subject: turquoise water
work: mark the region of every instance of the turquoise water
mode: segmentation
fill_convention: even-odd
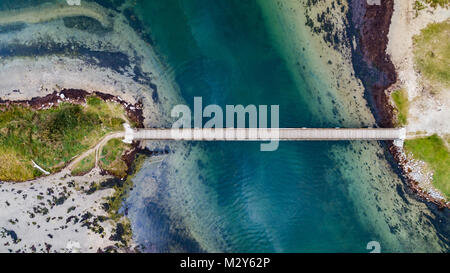
[[[153,148],[170,150],[166,156],[149,158],[133,179],[134,187],[124,204],[133,229],[134,238],[144,251],[155,252],[179,251],[238,252],[368,252],[366,246],[369,241],[378,241],[383,252],[424,252],[449,251],[449,210],[438,211],[433,207],[417,200],[408,191],[387,159],[382,144],[374,142],[283,142],[275,152],[261,152],[259,143],[227,142],[202,143],[188,142],[148,143]],[[366,110],[343,108],[343,98],[335,95],[348,87],[336,90],[329,86],[334,78],[320,78],[313,66],[319,54],[326,61],[329,56],[315,48],[304,34],[309,31],[304,24],[290,21],[303,14],[288,7],[289,0],[280,5],[274,0],[245,1],[237,0],[212,1],[208,0],[140,0],[134,9],[150,31],[151,41],[164,68],[152,67],[153,77],[165,79],[157,89],[161,98],[171,97],[172,84],[164,85],[166,79],[171,80],[184,101],[192,107],[194,96],[201,96],[204,104],[280,105],[280,127],[323,127],[370,126],[372,117],[365,119],[366,123],[347,117],[346,112],[370,113]],[[48,1],[0,1],[0,10],[19,8]],[[103,7],[119,10],[122,0],[98,0]],[[53,52],[39,47],[23,54],[49,54]],[[92,44],[93,39],[103,39],[112,33],[107,32],[98,36],[93,34],[86,42]],[[41,25],[57,33],[58,24],[50,22]],[[98,51],[115,51],[114,47],[104,47]],[[70,53],[72,47],[68,44],[67,52],[58,54]],[[320,70],[330,69],[326,63]]]
[[[145,180],[152,176],[160,186],[156,198],[146,200],[147,207],[133,217],[135,236],[151,251],[176,251],[291,252],[367,252],[366,245],[371,240],[379,240],[385,251],[415,251],[406,243],[396,244],[396,248],[390,248],[394,243],[382,240],[396,240],[396,235],[384,237],[374,230],[375,224],[361,221],[361,205],[370,205],[356,202],[349,193],[352,180],[342,174],[346,171],[345,164],[330,157],[331,149],[349,150],[341,157],[351,156],[355,152],[348,142],[333,143],[325,142],[299,142],[295,143],[282,143],[276,152],[259,152],[259,143],[191,143],[195,150],[200,150],[206,160],[200,160],[189,170],[163,164],[159,166],[150,165],[143,169],[135,181]],[[316,118],[311,109],[318,106],[306,100],[302,94],[312,91],[305,81],[295,82],[281,53],[277,51],[276,43],[287,42],[273,40],[265,26],[265,20],[257,1],[232,1],[169,0],[165,1],[139,1],[136,10],[150,29],[157,51],[168,66],[167,72],[174,78],[186,103],[193,107],[193,96],[202,96],[204,105],[249,104],[280,105],[280,127],[332,127],[340,125],[335,116]],[[372,178],[355,173],[354,178],[363,186],[372,183]],[[399,184],[398,178],[391,169],[383,179]],[[183,206],[188,212],[183,216],[175,217],[173,208]],[[127,202],[131,208],[140,195],[135,192]],[[174,222],[180,222],[182,232],[173,231]],[[137,193],[146,187],[137,182]],[[395,202],[404,202],[397,194]],[[401,217],[397,211],[393,217]],[[171,178],[171,173],[179,179]],[[177,182],[167,182],[172,179]]]

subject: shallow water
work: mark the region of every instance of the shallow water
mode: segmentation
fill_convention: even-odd
[[[135,238],[145,251],[155,252],[164,251],[297,252],[368,252],[366,246],[369,241],[379,241],[382,251],[448,251],[448,210],[439,212],[414,198],[408,191],[385,156],[383,146],[373,142],[283,142],[276,152],[261,152],[259,143],[234,142],[196,143],[161,143],[150,144],[160,148],[168,144],[171,154],[149,159],[134,179],[134,189],[124,204],[131,222]],[[203,104],[280,105],[280,127],[327,127],[359,125],[359,120],[347,120],[342,124],[340,108],[330,109],[340,103],[334,95],[338,90],[329,89],[328,82],[334,79],[322,79],[307,65],[300,75],[295,69],[295,64],[310,64],[315,61],[310,55],[298,53],[303,46],[310,52],[315,50],[301,33],[308,31],[304,25],[285,20],[275,1],[237,1],[178,0],[138,1],[135,10],[150,30],[149,34],[165,70],[163,77],[174,81],[186,103],[192,106],[194,96],[203,96]],[[2,1],[0,10],[29,6],[31,1]],[[112,3],[106,0],[100,2],[107,7]]]
[[[136,238],[146,246],[148,251],[172,251],[187,250],[257,252],[273,251],[284,252],[368,252],[365,247],[370,240],[379,241],[383,251],[440,251],[443,243],[437,238],[435,229],[429,220],[423,220],[425,214],[431,214],[424,205],[404,193],[404,186],[385,158],[382,147],[378,143],[356,142],[308,142],[282,143],[276,152],[260,152],[258,143],[219,143],[190,143],[178,148],[179,153],[168,156],[163,162],[142,169],[135,181],[136,187],[126,204],[129,208]],[[341,125],[335,116],[314,117],[314,107],[322,107],[315,101],[308,101],[312,88],[303,77],[314,77],[309,70],[297,78],[289,71],[288,56],[277,43],[290,43],[290,40],[276,40],[267,26],[268,15],[261,10],[258,1],[140,1],[136,9],[150,30],[158,52],[169,67],[167,71],[175,80],[186,103],[192,107],[194,95],[203,97],[203,104],[217,104],[223,107],[227,104],[280,104],[280,127],[320,127]],[[324,105],[330,105],[331,97],[320,97]],[[154,225],[164,232],[152,232]],[[151,181],[143,177],[152,177]]]

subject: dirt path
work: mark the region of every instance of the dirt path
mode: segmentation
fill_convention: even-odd
[[[101,139],[99,143],[95,146],[88,150],[83,153],[70,163],[66,168],[67,169],[72,170],[76,165],[79,162],[83,159],[88,156],[93,152],[95,152],[96,157],[95,158],[95,167],[99,166],[98,165],[99,154],[101,150],[101,149],[109,140],[117,138],[122,138],[125,136],[125,132],[112,132]]]

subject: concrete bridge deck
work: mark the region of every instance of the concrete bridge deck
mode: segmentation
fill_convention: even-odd
[[[342,140],[394,140],[401,141],[405,139],[406,133],[404,128],[356,128],[352,129],[348,128],[281,128],[277,129],[271,128],[241,128],[195,129],[149,129],[136,129],[126,128],[125,141],[131,142],[133,140],[180,140],[203,141],[267,141],[271,140],[290,141],[312,141],[321,140],[325,141]]]

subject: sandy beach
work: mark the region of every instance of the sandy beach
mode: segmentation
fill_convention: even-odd
[[[1,72],[0,97],[11,99],[23,99],[35,96],[43,96],[63,88],[70,89],[81,89],[89,92],[100,91],[121,97],[132,104],[140,100],[146,105],[144,112],[146,119],[145,123],[159,125],[166,121],[161,119],[166,111],[179,100],[177,89],[163,71],[162,66],[151,46],[140,37],[126,22],[126,18],[121,14],[94,4],[84,3],[80,6],[69,6],[71,11],[82,13],[86,9],[90,10],[92,5],[97,14],[111,14],[110,19],[114,28],[100,34],[66,27],[61,19],[50,20],[39,10],[27,9],[23,10],[28,17],[38,18],[44,16],[45,22],[37,24],[30,24],[25,28],[19,31],[0,33],[0,68]],[[46,4],[47,13],[53,10],[58,11],[62,7],[58,4]],[[71,48],[70,53],[59,48]],[[16,16],[11,16],[9,20],[13,20]],[[23,51],[16,51],[21,47]],[[154,86],[159,90],[152,90]]]
[[[82,176],[71,176],[69,170],[23,183],[0,183],[0,252],[83,252],[128,251],[169,252],[204,251],[209,252],[262,250],[266,251],[327,250],[330,244],[338,251],[365,251],[366,239],[382,241],[384,251],[432,252],[445,249],[436,226],[440,218],[406,186],[387,150],[386,143],[364,141],[323,143],[280,149],[279,154],[263,155],[241,146],[219,146],[216,150],[199,143],[162,142],[140,143],[149,149],[149,156],[162,155],[146,159],[141,170],[132,174],[130,192],[121,204],[124,215],[118,219],[107,213],[108,200],[117,194],[118,180],[96,168]],[[31,8],[0,12],[0,100],[26,100],[70,89],[110,94],[132,105],[143,105],[143,126],[151,128],[166,127],[172,122],[170,111],[173,105],[183,102],[179,89],[183,85],[183,96],[187,98],[195,94],[211,95],[228,103],[234,91],[247,95],[242,89],[231,90],[228,80],[244,85],[248,77],[257,83],[248,86],[263,90],[258,96],[287,91],[265,89],[278,88],[283,80],[292,81],[292,93],[298,92],[309,109],[299,108],[301,122],[318,127],[372,127],[380,125],[370,94],[373,83],[367,83],[357,74],[370,56],[356,57],[361,51],[360,29],[354,30],[351,15],[357,13],[347,1],[302,1],[276,1],[258,6],[265,25],[263,39],[247,37],[239,24],[234,25],[234,13],[222,22],[205,11],[219,12],[220,5],[204,9],[187,4],[177,13],[185,16],[179,25],[190,27],[186,38],[169,32],[169,42],[151,26],[159,53],[153,48],[153,43],[132,25],[137,14],[122,12],[135,1],[126,1],[122,6],[109,9],[91,2],[76,6],[53,3]],[[395,1],[395,10],[389,34],[389,53],[399,74],[399,81],[394,87],[406,86],[413,104],[410,115],[416,120],[408,125],[408,130],[415,132],[436,126],[438,134],[444,132],[448,106],[439,108],[435,97],[424,103],[435,108],[428,110],[414,100],[421,92],[412,60],[412,35],[430,20],[443,20],[449,12],[439,9],[434,16],[427,13],[413,19],[410,10],[411,1]],[[172,47],[181,41],[190,44],[174,54],[187,63],[160,63],[162,47]],[[430,173],[423,171],[423,162],[411,161],[412,177],[430,184]],[[253,50],[261,47],[263,54],[252,59],[235,49],[239,41]],[[345,249],[342,245],[357,233],[359,241]],[[314,158],[307,152],[312,147],[326,151]],[[170,18],[158,4],[158,16]],[[132,239],[124,234],[124,226],[133,231]],[[256,68],[273,65],[275,70],[255,69]],[[229,65],[218,57],[237,62]],[[242,41],[232,39],[235,30]],[[237,29],[220,28],[228,23]],[[168,26],[156,20],[163,31]],[[266,48],[272,56],[265,61]],[[403,43],[409,51],[394,44]],[[336,240],[329,243],[322,235]],[[186,79],[204,84],[190,84]],[[298,102],[291,99],[294,110]],[[220,46],[225,53],[219,57]]]
[[[61,4],[57,5],[50,3],[46,3],[35,7],[16,10],[11,10],[0,12],[0,25],[4,25],[22,23],[28,23],[32,24],[36,23],[40,23],[56,19],[66,17],[83,16],[90,17],[98,21],[105,27],[111,27],[111,21],[108,17],[107,11],[101,8],[98,4],[90,2],[83,2],[83,5],[71,5]]]
[[[311,77],[307,79],[315,91],[311,96],[311,100],[317,99],[321,96],[335,96],[335,104],[331,107],[317,104],[317,116],[330,116],[330,113],[322,112],[322,108],[329,109],[335,108],[340,124],[346,127],[358,127],[373,126],[376,121],[367,100],[368,96],[367,91],[360,78],[355,75],[355,68],[352,62],[352,49],[357,52],[361,46],[360,36],[350,36],[354,40],[348,41],[345,14],[350,9],[355,8],[344,3],[343,8],[336,10],[331,10],[331,4],[320,2],[307,8],[300,3],[289,2],[279,6],[279,15],[273,19],[273,26],[281,25],[285,27],[274,30],[275,35],[283,35],[295,41],[292,37],[298,37],[297,47],[283,48],[293,71],[301,70],[301,65],[311,67],[317,77]],[[352,142],[347,148],[338,144],[334,145],[330,157],[337,162],[343,162],[341,172],[347,181],[349,193],[354,203],[365,207],[358,211],[361,223],[372,223],[367,227],[377,234],[379,238],[391,243],[390,249],[401,249],[403,244],[415,245],[410,251],[425,251],[439,246],[439,238],[431,236],[428,245],[424,245],[420,239],[414,240],[411,234],[415,234],[416,238],[433,233],[432,228],[419,230],[414,228],[426,206],[422,203],[415,203],[413,196],[402,195],[416,205],[405,206],[397,201],[398,193],[393,189],[404,183],[393,170],[391,164],[386,160],[379,160],[384,157],[385,149],[380,143],[367,142]],[[313,28],[309,31],[302,31],[297,28],[307,23],[307,16],[309,16],[313,26],[321,26],[317,19],[327,8],[333,12],[326,14],[326,22],[331,22],[333,26],[332,32],[348,42],[335,47]],[[396,212],[405,209],[415,211],[400,221],[393,216]],[[314,51],[304,52],[300,45],[306,41],[313,44]],[[401,235],[391,233],[392,227],[406,224]],[[329,170],[329,180],[333,182],[333,171]],[[329,89],[341,91],[332,94],[326,93]],[[363,205],[377,202],[377,207]],[[363,167],[359,168],[351,167],[360,165],[364,161]]]
[[[450,92],[442,92],[438,95],[433,95],[423,86],[423,80],[414,65],[413,44],[413,36],[420,34],[420,30],[426,27],[428,24],[440,22],[450,19],[450,10],[439,6],[436,9],[432,8],[428,8],[417,13],[413,8],[414,4],[413,0],[406,1],[394,1],[394,13],[392,19],[388,36],[389,40],[387,52],[395,66],[398,76],[398,81],[393,87],[397,89],[403,88],[407,90],[408,97],[410,102],[409,117],[409,122],[407,125],[407,131],[411,134],[418,133],[430,135],[436,133],[442,136],[450,134],[450,124],[448,120],[450,117]]]
[[[92,3],[85,2],[80,6],[48,3],[37,8],[33,7],[19,10],[1,12],[0,25],[26,24],[22,28],[0,32],[0,98],[4,100],[27,100],[33,97],[42,97],[54,92],[59,92],[64,89],[78,89],[90,92],[98,91],[115,96],[130,104],[143,103],[144,126],[161,126],[166,123],[170,108],[179,98],[176,89],[166,75],[161,74],[162,68],[152,48],[128,25],[125,17],[121,14]],[[117,225],[127,220],[123,218],[112,220],[107,213],[104,206],[115,191],[111,186],[107,186],[112,178],[96,168],[84,176],[70,176],[70,170],[66,169],[59,173],[22,183],[12,183],[0,182],[0,199],[4,200],[0,205],[0,252],[67,252],[134,251],[135,246],[132,241],[123,242]],[[100,23],[104,28],[102,33],[86,31],[66,26],[63,19],[67,17],[76,18],[76,16],[88,17]],[[107,185],[91,192],[92,183]],[[64,48],[72,49],[66,52]]]
[[[114,193],[113,189],[108,189],[99,190],[91,194],[87,194],[92,181],[102,181],[113,177],[101,175],[99,169],[94,169],[87,175],[80,177],[72,177],[69,170],[32,181],[21,183],[10,183],[0,182],[0,197],[2,201],[0,205],[0,252],[96,252],[100,249],[104,250],[118,242],[111,241],[110,237],[116,227],[116,223],[108,218],[107,214],[102,207],[107,197]]]
[[[398,77],[398,81],[385,92],[391,92],[401,89],[406,90],[409,102],[408,121],[406,127],[408,136],[427,136],[436,134],[445,139],[450,133],[450,94],[449,90],[435,94],[431,91],[423,77],[415,66],[413,48],[413,37],[420,34],[422,30],[429,24],[442,22],[450,19],[450,9],[438,6],[434,8],[429,7],[417,12],[413,9],[415,1],[410,0],[406,1],[394,1],[394,10],[388,36],[389,40],[386,52],[390,57],[395,67]],[[417,192],[425,199],[440,204],[445,200],[444,195],[432,185],[433,173],[425,162],[416,159],[402,149],[396,148],[396,156],[405,175]]]
[[[306,1],[297,3],[288,2],[281,5],[278,16],[272,18],[273,34],[276,39],[283,37],[297,37],[292,44],[280,44],[281,49],[286,53],[286,59],[290,66],[293,73],[300,74],[302,69],[307,66],[314,72],[314,76],[305,78],[313,89],[308,100],[317,101],[317,107],[311,111],[317,111],[316,118],[334,116],[339,121],[340,125],[347,127],[368,127],[373,125],[375,121],[372,114],[367,106],[367,102],[364,96],[364,87],[362,83],[355,75],[352,64],[350,43],[346,42],[345,15],[349,8],[348,4],[344,3],[331,10],[331,3],[322,2],[306,7]],[[325,23],[332,25],[333,29],[329,31],[336,35],[342,43],[331,42],[326,40],[323,32],[317,33],[313,28],[307,31],[300,27],[308,23],[308,18],[317,27],[322,28]],[[321,105],[320,96],[333,97],[333,105]],[[318,15],[326,12],[326,21],[318,22]],[[308,44],[306,51],[303,42]],[[333,93],[329,90],[340,90]]]

